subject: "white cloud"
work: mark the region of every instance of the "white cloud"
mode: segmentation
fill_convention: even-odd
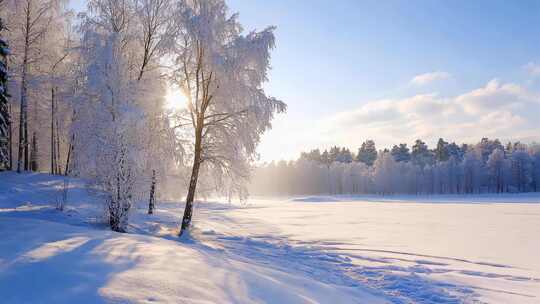
[[[421,138],[431,143],[435,142],[439,137],[458,142],[474,142],[485,136],[492,137],[497,137],[503,140],[540,140],[540,99],[538,95],[531,92],[519,85],[510,83],[501,83],[497,80],[492,80],[483,87],[470,91],[458,96],[446,98],[433,94],[426,94],[397,99],[388,99],[369,102],[354,110],[336,114],[326,120],[325,124],[335,136],[336,144],[356,147],[367,138],[374,138],[381,148],[403,142],[411,143],[415,138]]]
[[[433,82],[448,79],[452,76],[446,72],[436,71],[434,72],[426,73],[418,75],[417,75],[411,79],[410,83],[413,85],[418,86],[423,86]]]
[[[501,84],[497,79],[493,79],[483,87],[461,95],[456,98],[456,102],[462,106],[467,113],[475,114],[479,114],[486,111],[493,111],[497,109],[514,107],[528,103],[535,100],[534,96],[519,85],[513,84]]]
[[[534,62],[528,62],[524,67],[524,69],[528,72],[533,76],[540,76],[540,64],[538,64]]]
[[[340,124],[356,124],[360,123],[365,124],[372,124],[383,123],[389,121],[393,121],[401,115],[397,109],[392,108],[393,100],[380,100],[378,101],[370,102],[359,108],[354,110],[337,114],[329,118],[326,123],[331,124],[335,123]]]
[[[370,101],[352,109],[328,115],[319,119],[312,118],[308,119],[301,116],[291,117],[287,115],[279,116],[275,123],[275,128],[266,134],[261,149],[264,160],[279,159],[293,159],[299,156],[300,152],[315,148],[328,148],[334,145],[341,145],[356,149],[366,138],[375,140],[378,148],[390,147],[394,144],[403,143],[412,144],[417,137],[425,140],[430,145],[434,145],[439,137],[460,143],[475,143],[483,137],[498,138],[503,141],[518,140],[525,142],[540,141],[540,92],[533,92],[518,84],[501,82],[495,79],[480,87],[456,96],[441,96],[437,94],[419,94],[404,98],[393,98]]]

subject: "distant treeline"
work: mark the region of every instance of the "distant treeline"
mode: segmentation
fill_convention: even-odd
[[[373,140],[368,140],[363,143],[356,154],[343,147],[334,147],[321,153],[319,149],[302,153],[298,160],[273,162],[258,167],[253,174],[250,192],[255,195],[349,194],[453,194],[523,192],[540,192],[540,144],[527,145],[519,142],[503,144],[497,139],[482,138],[478,144],[463,144],[449,143],[441,138],[432,150],[421,140],[416,140],[411,149],[405,144],[394,145],[391,149],[377,150]]]

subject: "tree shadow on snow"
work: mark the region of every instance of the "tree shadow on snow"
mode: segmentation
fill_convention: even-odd
[[[70,226],[60,225],[49,230],[46,235],[42,235],[38,224],[33,226],[27,225],[10,237],[15,238],[25,238],[24,244],[31,244],[26,247],[16,244],[16,240],[0,241],[4,248],[0,254],[0,279],[0,292],[3,303],[105,303],[107,299],[99,290],[106,285],[111,276],[129,269],[135,265],[136,261],[126,259],[109,261],[103,251],[104,242],[112,239],[110,234],[98,236],[85,230],[78,232],[73,232]]]
[[[422,303],[431,304],[444,303],[448,304],[459,303],[479,302],[477,290],[486,289],[470,285],[451,283],[429,277],[434,274],[451,273],[468,276],[477,276],[489,279],[503,279],[519,281],[532,281],[540,283],[540,279],[513,276],[484,272],[472,272],[461,269],[444,268],[450,264],[437,261],[445,257],[426,256],[409,253],[406,258],[367,256],[335,250],[339,243],[335,242],[297,242],[284,234],[250,234],[250,236],[240,236],[222,233],[214,230],[200,230],[194,229],[189,237],[183,240],[187,245],[195,247],[201,251],[214,250],[220,250],[229,258],[248,263],[254,263],[285,272],[295,271],[316,279],[320,282],[354,288],[370,288],[374,294],[382,294],[393,303]],[[220,217],[219,221],[229,226],[244,225],[226,215],[226,209],[212,208],[210,211],[213,218]],[[487,263],[451,258],[446,258],[455,261],[498,268],[512,268],[512,266]],[[412,266],[395,266],[398,261],[412,263]],[[516,294],[505,290],[490,289],[491,292]],[[368,267],[353,260],[363,260],[371,263]],[[526,298],[532,295],[518,294]]]

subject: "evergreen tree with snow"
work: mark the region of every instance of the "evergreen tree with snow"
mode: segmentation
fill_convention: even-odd
[[[448,149],[448,142],[444,141],[443,138],[439,138],[436,149],[435,150],[435,157],[436,161],[441,162],[447,161],[449,158],[450,157]]]
[[[321,163],[327,166],[332,162],[329,152],[326,149],[321,155]]]
[[[361,147],[358,152],[357,158],[356,160],[365,164],[368,166],[372,166],[377,158],[377,151],[374,140],[368,140],[363,143],[362,143]]]
[[[322,163],[322,158],[321,153],[319,149],[315,149],[308,152],[302,152],[300,158],[300,159],[304,160],[311,161],[318,163]]]
[[[339,161],[338,160],[339,156],[341,152],[340,148],[336,146],[330,148],[329,155],[331,162]]]
[[[343,163],[351,163],[353,159],[353,156],[349,149],[343,147],[340,152],[337,158],[337,161]]]
[[[420,194],[447,194],[490,193],[540,191],[540,144],[527,145],[518,142],[509,144],[510,157],[497,140],[484,139],[478,143],[459,145],[454,142],[449,144],[443,140],[439,141],[438,147],[432,150],[421,140],[417,140],[413,148],[413,157],[405,144],[394,145],[391,151],[380,150],[376,160],[371,167],[363,162],[346,162],[348,149],[340,147],[331,149],[338,156],[333,162],[328,151],[320,154],[319,150],[303,153],[300,159],[283,166],[287,169],[272,175],[272,166],[258,168],[254,183],[263,190],[252,188],[254,193],[267,195],[272,194],[284,194],[277,189],[293,189],[291,193],[300,194],[320,194],[367,193],[384,194],[397,193]],[[267,191],[267,180],[281,181],[275,190]],[[495,147],[484,164],[483,160],[483,152]],[[311,153],[318,156],[312,158]],[[447,154],[449,159],[442,155]]]
[[[425,142],[419,139],[418,138],[412,148],[412,152],[411,154],[413,163],[418,166],[422,168],[427,165],[432,165],[434,162],[434,158],[432,153],[428,148],[428,147]]]
[[[410,161],[411,158],[410,149],[408,148],[406,143],[402,143],[398,145],[400,146],[394,145],[391,150],[391,154],[396,162],[406,162]]]
[[[455,142],[451,142],[453,143],[448,144],[446,148],[447,152],[448,150],[449,159],[452,158],[453,158],[456,160],[461,161],[462,160],[464,155],[464,151],[461,149],[459,145],[458,146]]]
[[[504,149],[506,158],[510,158],[513,151],[513,145],[510,141],[505,145]]]
[[[474,147],[478,150],[482,157],[482,160],[484,164],[486,163],[489,157],[493,152],[493,151],[497,149],[504,150],[503,146],[498,139],[492,140],[491,140],[487,138],[482,138],[480,142]]]
[[[8,44],[4,39],[2,33],[4,29],[2,20],[0,18],[0,171],[11,169],[10,150],[10,120],[7,89],[8,74],[7,71],[7,57],[9,53]]]

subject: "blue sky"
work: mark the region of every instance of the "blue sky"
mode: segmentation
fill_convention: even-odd
[[[393,104],[384,106],[382,112],[387,113],[398,103],[413,103],[410,99],[421,94],[438,94],[435,103],[457,103],[453,98],[487,87],[489,80],[498,79],[500,88],[485,92],[488,98],[508,94],[510,83],[533,91],[538,83],[524,65],[540,61],[540,2],[536,1],[321,1],[300,1],[228,0],[231,10],[239,12],[241,21],[247,29],[260,29],[269,24],[277,26],[277,48],[273,54],[271,79],[267,91],[289,103],[289,114],[277,120],[275,129],[266,136],[261,146],[262,159],[289,158],[297,156],[300,150],[336,144],[345,145],[355,149],[367,138],[373,138],[382,148],[398,141],[410,142],[418,136],[423,136],[432,144],[438,137],[436,130],[441,131],[440,136],[458,141],[473,141],[484,134],[509,139],[538,140],[532,135],[508,128],[492,133],[489,122],[477,123],[478,129],[470,133],[472,121],[484,119],[480,111],[469,111],[469,125],[455,117],[444,117],[445,129],[435,125],[432,132],[420,130],[429,122],[411,124],[401,117],[377,125],[362,123],[371,116],[376,118],[381,115],[365,108],[367,103],[378,109],[377,100]],[[412,85],[410,80],[419,74],[437,72],[445,72],[446,78],[421,85]],[[348,118],[345,126],[336,127],[336,120],[359,110],[371,115],[363,119]],[[505,115],[501,111],[491,123],[516,117]],[[395,124],[400,124],[411,132],[397,132]],[[445,127],[463,129],[446,133]],[[532,121],[532,126],[540,134],[540,126]],[[520,98],[510,94],[509,102]],[[530,130],[531,124],[524,124],[523,128]],[[453,116],[463,116],[456,112]]]
[[[538,99],[540,70],[540,1],[378,1],[342,0],[338,1],[306,0],[291,1],[281,0],[227,0],[231,12],[240,12],[240,20],[246,30],[261,29],[269,25],[276,25],[277,46],[272,55],[272,71],[266,87],[268,93],[288,103],[290,111],[276,119],[274,129],[266,134],[259,149],[262,160],[295,158],[303,150],[334,145],[345,145],[355,150],[365,139],[372,138],[382,148],[398,142],[410,143],[417,137],[424,137],[430,145],[440,136],[457,141],[475,141],[484,136],[497,136],[504,140],[515,139],[526,141],[540,140],[540,124],[533,114],[540,114]]]
[[[513,2],[507,1],[330,1],[299,1],[229,0],[231,10],[240,12],[240,19],[247,29],[261,28],[269,24],[277,25],[278,44],[273,59],[274,70],[271,88],[282,85],[283,80],[294,84],[295,90],[300,81],[305,92],[321,97],[332,97],[334,107],[340,108],[348,106],[359,99],[372,99],[408,92],[400,89],[412,76],[430,71],[443,70],[459,76],[461,84],[472,88],[481,84],[494,75],[517,76],[519,67],[528,61],[540,56],[538,28],[540,24],[540,2],[528,1]],[[328,92],[321,92],[321,88],[328,88]],[[327,103],[317,103],[324,107]]]

